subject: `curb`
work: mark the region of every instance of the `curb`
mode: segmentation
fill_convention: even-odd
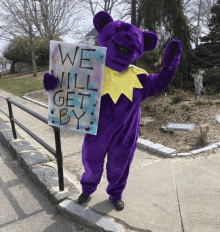
[[[22,98],[32,102],[36,104],[40,105],[47,109],[48,109],[48,105],[42,103],[32,99],[28,97],[28,96],[33,93],[44,92],[48,92],[44,90],[39,90],[41,91],[36,91],[28,93],[23,96],[22,97]]]
[[[200,153],[204,153],[206,151],[215,149],[220,147],[220,142],[218,142],[216,143],[200,149],[194,150],[188,153],[177,153],[176,155],[176,150],[168,147],[166,147],[160,144],[155,144],[148,140],[138,138],[137,145],[138,148],[141,148],[147,150],[155,155],[171,158],[176,157],[183,157],[200,154]]]
[[[71,181],[69,177],[64,173],[64,191],[59,191],[58,170],[55,166],[50,163],[50,158],[38,151],[31,143],[27,141],[16,131],[18,139],[14,140],[12,130],[10,126],[6,124],[4,120],[0,116],[0,141],[2,145],[8,149],[13,158],[17,159],[19,166],[23,169],[29,177],[32,182],[41,189],[42,193],[49,197],[53,204],[57,205],[57,210],[63,215],[68,217],[72,220],[82,223],[99,231],[115,232],[122,231],[120,232],[131,231],[128,225],[123,225],[116,222],[115,219],[107,215],[103,215],[96,212],[92,209],[87,206],[87,207],[77,204],[77,200],[81,190],[77,189]]]

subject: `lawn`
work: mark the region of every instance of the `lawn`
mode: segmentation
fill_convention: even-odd
[[[43,82],[43,75],[48,71],[40,71],[42,72],[38,72],[36,77],[33,76],[33,74],[28,74],[19,76],[13,75],[8,76],[6,77],[2,77],[0,80],[0,89],[4,90],[4,91],[12,93],[17,96],[21,97],[30,92],[32,92],[42,90],[44,89]]]

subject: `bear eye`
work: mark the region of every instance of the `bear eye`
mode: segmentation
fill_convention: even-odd
[[[137,33],[133,34],[137,37],[138,37],[138,34]]]
[[[118,32],[122,30],[119,28],[116,29],[117,33]]]

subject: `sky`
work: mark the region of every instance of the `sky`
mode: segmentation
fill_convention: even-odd
[[[93,20],[92,20],[93,18],[92,13],[90,17],[88,17],[88,20],[84,20],[84,21],[81,28],[87,27],[86,28],[91,25],[91,31],[94,27],[93,26]],[[72,43],[76,43],[80,42],[76,39],[74,39],[67,35],[68,36],[61,37],[63,38],[65,42]],[[7,42],[3,40],[0,40],[0,58],[2,55],[2,51],[7,44]],[[115,17],[114,16],[114,11],[113,10],[111,16],[112,16],[114,20],[119,20]],[[97,7],[96,12],[98,12],[102,10],[102,8],[101,7]],[[203,32],[202,33],[201,36],[203,36],[209,32],[207,30]],[[124,22],[131,23],[131,19],[129,18]],[[195,47],[195,43],[191,43],[193,50]],[[204,28],[202,28],[202,32],[203,31]]]

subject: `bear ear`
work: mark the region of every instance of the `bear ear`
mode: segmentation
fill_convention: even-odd
[[[100,33],[103,28],[109,23],[113,21],[112,16],[111,18],[110,14],[105,11],[101,11],[99,12],[94,16],[93,21],[94,26],[97,32]]]
[[[157,34],[154,33],[149,31],[143,31],[145,32],[141,32],[143,33],[144,43],[144,51],[148,51],[153,50],[156,46],[158,41],[158,37]]]

